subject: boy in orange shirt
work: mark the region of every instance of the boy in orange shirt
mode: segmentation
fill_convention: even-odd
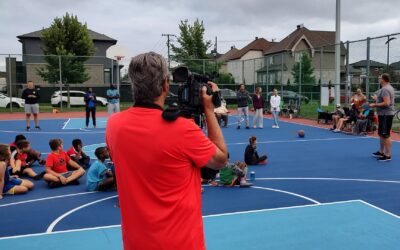
[[[47,181],[50,188],[67,185],[68,184],[74,184],[78,185],[79,183],[78,179],[85,174],[85,170],[70,158],[64,150],[63,152],[63,143],[61,139],[50,139],[49,145],[52,151],[48,156],[46,162],[46,173],[43,178]],[[68,171],[67,165],[72,169],[76,169],[72,171]]]

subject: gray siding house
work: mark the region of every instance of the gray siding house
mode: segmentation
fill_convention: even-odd
[[[116,61],[106,58],[106,50],[111,46],[116,44],[117,40],[91,30],[89,30],[89,34],[93,41],[95,49],[95,55],[85,62],[85,66],[90,77],[90,79],[84,83],[93,86],[102,86],[107,85],[111,82],[116,82],[117,66]],[[18,62],[21,66],[16,73],[22,75],[17,83],[24,83],[29,79],[42,86],[46,86],[48,83],[43,80],[37,73],[37,69],[46,65],[46,61],[44,59],[44,54],[41,48],[43,45],[41,40],[42,30],[37,31],[17,36],[22,45],[22,62]]]

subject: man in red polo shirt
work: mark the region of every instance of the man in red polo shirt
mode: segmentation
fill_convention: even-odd
[[[110,154],[116,167],[118,189],[122,219],[122,229],[124,249],[182,249],[189,250],[205,249],[202,215],[201,210],[201,183],[200,168],[204,166],[215,169],[222,169],[227,164],[227,149],[220,129],[214,114],[214,109],[211,96],[206,95],[203,88],[202,98],[208,131],[208,139],[200,128],[191,119],[179,118],[171,123],[166,121],[161,117],[165,99],[169,91],[168,71],[166,62],[161,55],[151,52],[136,56],[132,60],[129,67],[129,75],[132,82],[133,97],[135,106],[123,112],[114,115],[108,120],[106,132],[106,139]],[[215,91],[217,87],[214,83],[210,83]]]

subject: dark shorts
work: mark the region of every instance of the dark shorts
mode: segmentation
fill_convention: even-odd
[[[389,138],[392,127],[393,117],[395,116],[391,115],[384,115],[382,116],[378,116],[378,121],[379,125],[378,130],[378,135],[381,137],[385,138]]]
[[[8,194],[12,194],[14,193],[13,188],[14,190],[15,186],[18,186],[22,184],[22,180],[20,179],[15,178],[11,178],[10,180],[5,183],[3,189],[3,193]]]

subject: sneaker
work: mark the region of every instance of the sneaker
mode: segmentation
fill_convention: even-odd
[[[254,124],[253,128],[256,129],[257,128]]]
[[[377,159],[377,160],[381,162],[391,161],[392,160],[391,156],[388,156],[384,155],[380,157]]]
[[[260,126],[259,129],[263,129],[263,126]]]
[[[276,124],[275,128],[279,129],[279,126],[277,125]]]
[[[276,125],[272,125],[272,128],[276,128]]]
[[[372,156],[376,158],[379,158],[385,155],[379,151],[376,151],[378,152],[372,153]]]
[[[246,129],[250,129],[250,127],[248,126],[246,126]]]
[[[240,126],[237,126],[237,129],[240,129]]]
[[[30,129],[29,125],[27,128],[26,126],[26,131],[29,131]]]
[[[334,133],[337,133],[342,132],[338,129],[333,130]]]
[[[252,186],[254,184],[247,182],[242,183],[240,184],[240,188],[247,188]]]
[[[42,179],[46,172],[44,170],[42,173],[38,174],[32,178],[35,180],[39,180]]]
[[[40,130],[41,130],[40,126],[36,126],[35,129]]]

